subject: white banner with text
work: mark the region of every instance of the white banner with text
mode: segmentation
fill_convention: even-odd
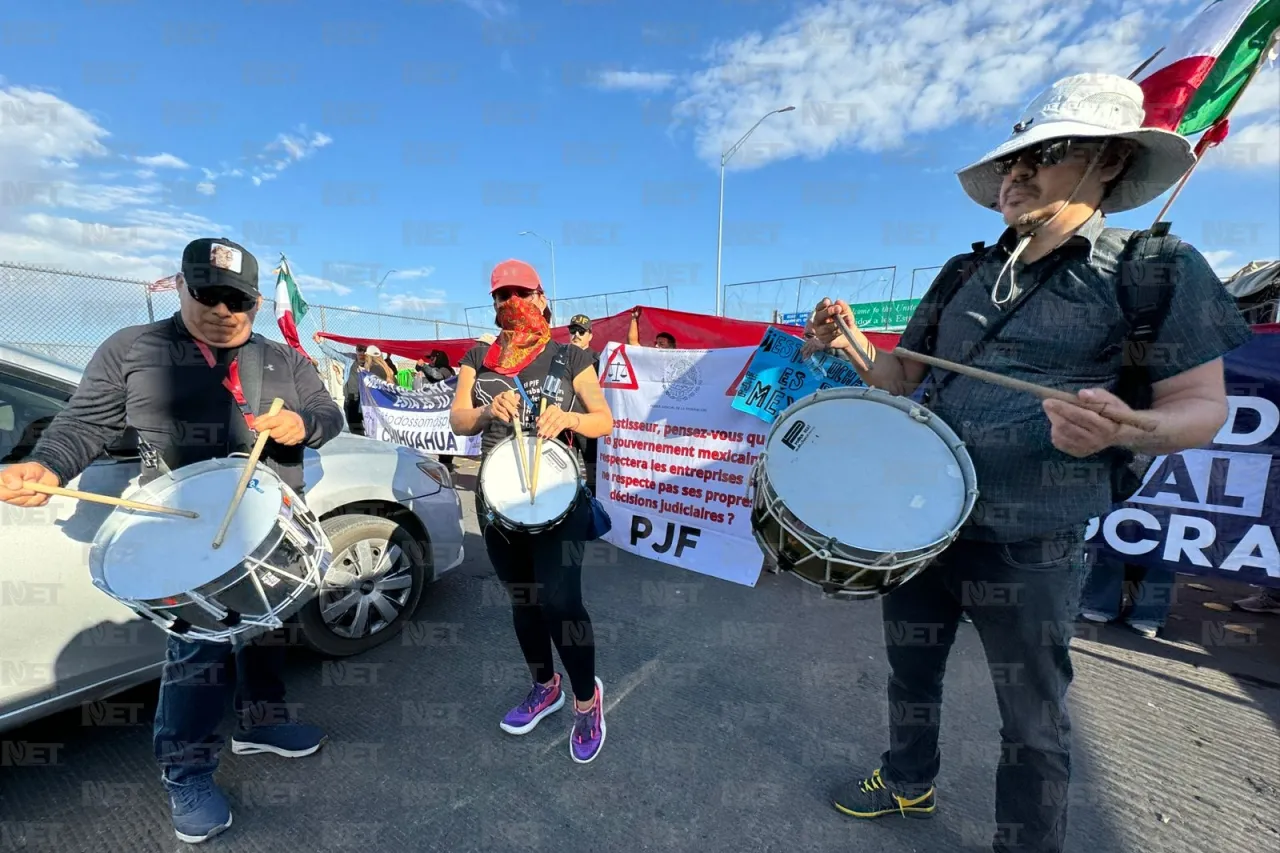
[[[751,534],[749,474],[765,442],[767,424],[732,407],[734,387],[756,350],[752,347],[711,350],[668,350],[609,344],[604,351],[601,384],[614,417],[614,432],[599,441],[596,492],[614,524],[605,540],[626,551],[694,572],[754,587],[763,565],[763,554]]]

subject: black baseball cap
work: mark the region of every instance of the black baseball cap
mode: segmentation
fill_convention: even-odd
[[[224,238],[200,238],[189,243],[185,248],[182,259],[182,272],[186,285],[195,290],[217,287],[232,288],[253,297],[260,296],[258,264],[253,254],[238,244]]]
[[[570,330],[577,328],[585,332],[591,332],[591,322],[590,318],[583,314],[577,314],[570,318],[569,325]]]

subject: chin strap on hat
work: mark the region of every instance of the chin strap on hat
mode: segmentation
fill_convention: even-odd
[[[1021,291],[1016,282],[1016,274],[1013,268],[1022,254],[1041,229],[1047,227],[1061,215],[1074,200],[1084,183],[1096,168],[1107,147],[1105,144],[1091,160],[1086,170],[1078,181],[1068,198],[1051,217],[1020,238],[1016,246],[1003,266],[992,287],[991,298],[995,306],[1002,307],[1015,300]],[[1006,272],[1009,274],[1009,287],[1003,298],[1000,294],[1000,286]],[[1073,235],[1067,234],[1050,251],[1060,246]]]

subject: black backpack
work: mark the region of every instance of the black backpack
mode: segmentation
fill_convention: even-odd
[[[1169,311],[1175,280],[1176,253],[1181,241],[1169,233],[1170,223],[1160,222],[1150,229],[1130,232],[1118,264],[1117,297],[1128,323],[1129,331],[1124,341],[1122,363],[1116,395],[1135,410],[1150,409],[1152,401],[1152,385],[1149,366],[1154,345]],[[976,242],[969,253],[960,257],[950,266],[948,277],[937,282],[938,294],[929,303],[928,329],[925,336],[924,353],[932,353],[937,343],[937,326],[944,308],[987,257],[986,243]],[[1155,457],[1113,447],[1114,463],[1111,474],[1112,496],[1116,504],[1125,501],[1139,489]],[[997,321],[989,326],[987,337],[993,337],[1001,324]],[[1004,320],[1013,313],[1010,309],[1001,316]],[[968,355],[972,355],[979,342],[975,342]]]

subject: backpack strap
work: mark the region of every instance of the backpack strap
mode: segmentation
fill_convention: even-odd
[[[936,346],[939,323],[944,309],[978,268],[986,257],[986,244],[982,240],[971,244],[971,252],[958,257],[950,270],[943,270],[948,275],[937,282],[937,293],[935,298],[930,299],[927,308],[928,325],[921,351],[925,354],[932,354]]]
[[[1182,241],[1169,233],[1169,223],[1161,222],[1151,229],[1133,232],[1127,240],[1117,271],[1117,298],[1126,319],[1128,330],[1123,346],[1119,388],[1117,394],[1133,408],[1149,408],[1151,404],[1150,364],[1155,342],[1168,315],[1175,285],[1177,252]]]

